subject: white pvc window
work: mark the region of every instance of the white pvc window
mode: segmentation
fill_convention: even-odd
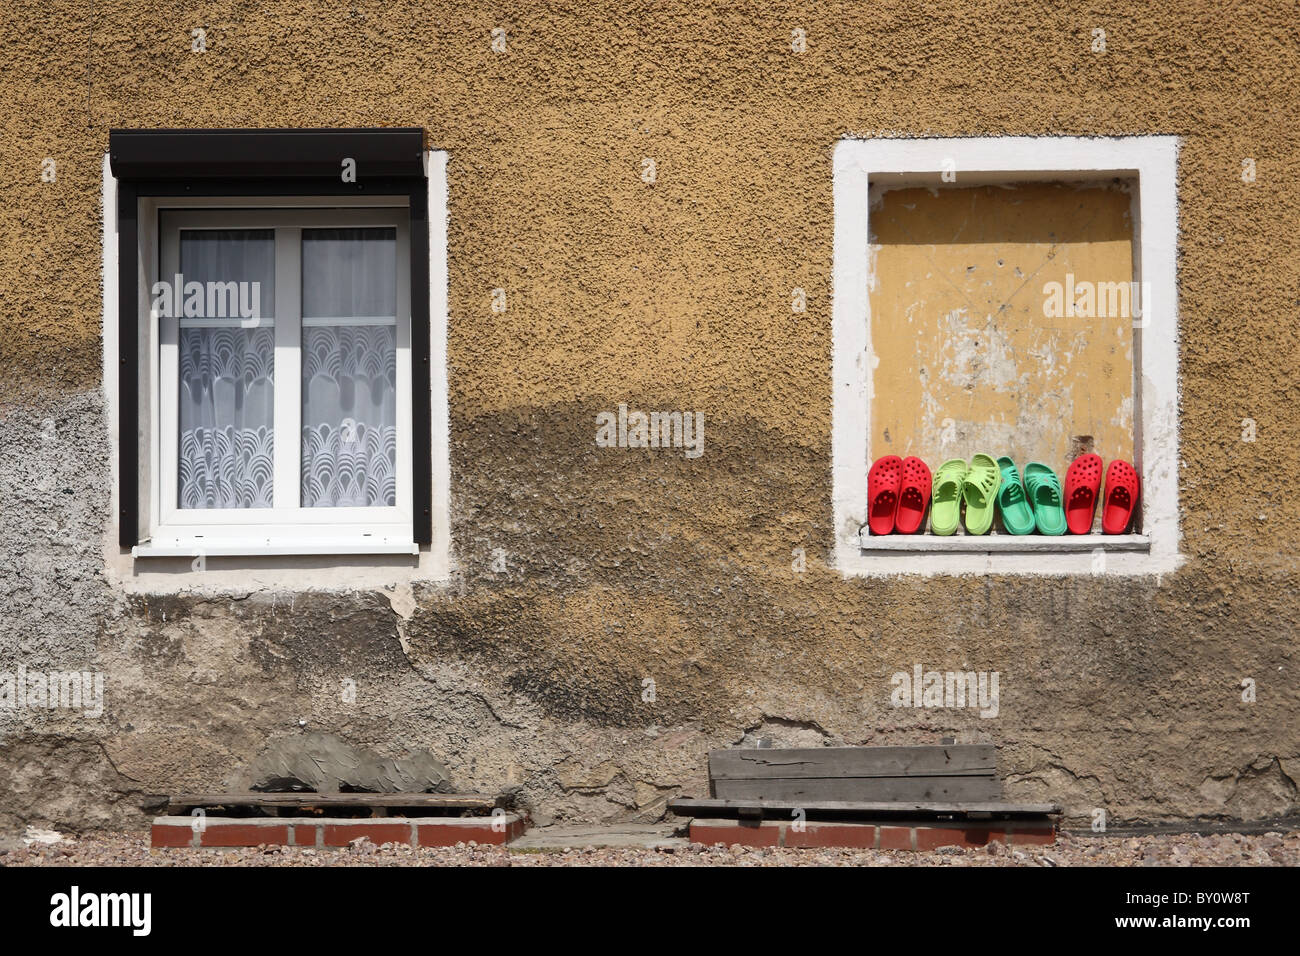
[[[151,280],[151,313],[158,339],[155,409],[155,547],[216,547],[317,540],[356,545],[402,545],[412,541],[409,217],[406,208],[341,208],[164,209],[159,213],[158,275]]]

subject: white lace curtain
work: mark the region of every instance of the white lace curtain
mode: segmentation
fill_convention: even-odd
[[[395,506],[396,502],[396,235],[392,228],[303,229],[302,233],[301,428],[301,507]],[[274,328],[203,327],[184,319],[181,334],[181,506],[196,508],[271,507],[274,481]],[[217,230],[182,234],[182,267],[186,281],[264,281],[274,274],[274,246],[270,231]],[[273,300],[273,285],[263,285],[263,315]]]
[[[351,506],[394,506],[396,496],[395,325],[373,326],[317,326],[304,328],[303,344],[302,507]]]
[[[303,316],[301,479],[302,507],[393,506],[396,502],[396,235],[392,228],[305,229],[302,236]]]
[[[222,320],[214,316],[182,318],[179,338],[180,508],[263,508],[272,506],[274,450],[274,235],[272,230],[183,230],[180,237],[180,266],[184,283],[235,282],[259,283],[261,321],[256,328],[240,328],[237,318]]]
[[[250,329],[201,327],[180,329],[180,508],[264,508],[272,505],[274,446],[274,383],[273,368],[274,330],[269,328]]]

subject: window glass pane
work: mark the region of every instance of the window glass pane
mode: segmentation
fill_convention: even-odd
[[[272,230],[182,230],[180,237],[180,267],[185,287],[179,295],[179,507],[183,509],[272,507],[274,423],[274,331],[269,322],[258,321],[274,314],[274,235]]]
[[[274,436],[273,327],[244,328],[181,327],[179,344],[180,422],[179,507],[183,509],[272,507]]]
[[[302,507],[396,506],[396,230],[391,228],[356,229],[303,230],[302,248],[304,317],[303,322]]]
[[[396,320],[396,229],[389,228],[304,229],[302,235],[303,318],[328,317],[381,317]]]
[[[185,289],[178,293],[176,313],[187,324],[222,318],[237,318],[243,320],[246,327],[254,323],[247,320],[274,316],[275,281],[274,230],[205,229],[180,231],[180,267]]]

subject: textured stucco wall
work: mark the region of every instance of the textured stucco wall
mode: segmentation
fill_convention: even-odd
[[[1112,820],[1207,813],[1251,817],[1294,811],[1300,774],[1300,692],[1295,675],[1297,499],[1285,482],[1300,468],[1296,344],[1300,22],[1291,3],[1140,2],[1068,9],[1051,3],[535,4],[513,14],[467,3],[95,4],[12,1],[0,9],[0,408],[0,665],[105,671],[104,717],[0,713],[0,824],[140,826],[139,793],[238,784],[270,742],[315,730],[386,756],[432,751],[462,787],[513,787],[540,819],[655,818],[672,792],[702,790],[704,751],[764,733],[788,742],[915,743],[950,735],[997,742],[1011,797],[1062,800],[1075,820],[1105,806]],[[109,127],[364,126],[420,124],[450,157],[450,384],[454,577],[449,585],[302,593],[258,587],[230,596],[125,594],[104,575],[110,455],[100,372],[100,166]],[[1164,579],[1032,578],[849,579],[829,567],[831,152],[842,136],[1180,135],[1181,510],[1187,564]],[[704,457],[594,447],[594,415],[623,401],[642,409],[700,410],[707,418]],[[890,674],[914,665],[1000,671],[1000,714],[889,708]],[[492,27],[507,28],[508,53],[490,51]],[[492,288],[508,289],[508,313],[490,311]],[[808,290],[808,312],[791,313],[792,288]],[[208,52],[191,53],[190,29],[203,26]],[[807,52],[790,51],[792,29],[806,30]],[[1257,682],[1256,703],[1241,702],[1242,678]],[[57,160],[57,181],[41,182],[43,158]],[[1106,29],[1106,52],[1092,52],[1092,29]],[[1255,159],[1258,181],[1241,182],[1245,157]],[[639,178],[647,156],[657,163],[653,186]],[[505,549],[508,571],[493,573],[493,549]],[[341,681],[356,681],[356,702],[341,700]],[[1255,421],[1256,442],[1241,441],[1243,418]],[[643,678],[656,680],[655,702],[642,701]]]

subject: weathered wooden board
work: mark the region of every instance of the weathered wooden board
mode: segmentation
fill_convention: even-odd
[[[816,800],[889,801],[893,800],[967,802],[1000,799],[1001,785],[996,774],[996,751],[993,745],[942,745],[938,746],[771,749],[738,749],[711,751],[709,758],[711,792],[718,798],[807,801]]]
[[[169,796],[167,805],[170,810],[177,811],[208,807],[399,807],[453,809],[489,809],[495,806],[495,797],[476,794],[414,793],[382,793],[238,792],[222,794],[179,794]]]
[[[910,777],[874,777],[719,779],[712,781],[714,795],[719,798],[802,801],[814,800],[976,802],[997,800],[1002,796],[1001,783],[996,778],[985,776],[914,776]]]
[[[966,802],[893,801],[885,802],[818,800],[814,801],[797,801],[703,798],[684,796],[668,800],[668,808],[683,815],[694,815],[695,811],[717,812],[722,811],[761,810],[787,814],[796,809],[811,813],[861,816],[883,815],[891,817],[912,816],[923,818],[943,816],[965,817],[975,819],[1033,817],[1059,815],[1063,809],[1057,804],[1025,804],[996,801]]]
[[[908,746],[777,749],[735,749],[711,751],[709,755],[709,771],[711,779],[800,778],[942,776],[996,776],[996,751],[994,745],[948,745],[944,746]]]

